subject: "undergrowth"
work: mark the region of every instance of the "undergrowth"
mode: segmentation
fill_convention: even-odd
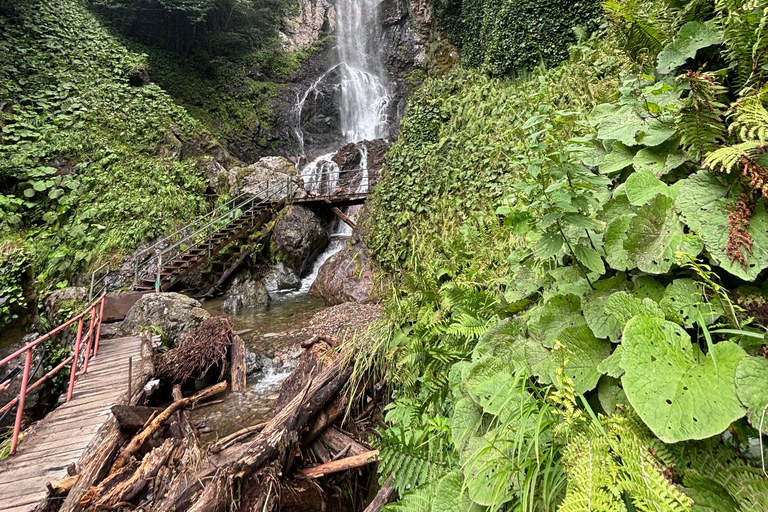
[[[643,511],[768,511],[768,482],[762,466],[768,402],[765,319],[759,306],[766,301],[765,277],[768,266],[765,135],[767,127],[765,57],[768,12],[758,3],[737,0],[656,2],[605,2],[610,27],[600,36],[571,48],[571,58],[553,70],[536,69],[528,78],[505,82],[465,68],[426,82],[410,99],[400,139],[387,156],[387,168],[373,200],[368,242],[375,257],[390,274],[391,290],[375,342],[357,348],[356,375],[376,374],[388,380],[393,393],[378,440],[382,481],[391,474],[401,499],[388,510]]]

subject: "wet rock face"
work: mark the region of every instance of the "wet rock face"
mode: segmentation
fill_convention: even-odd
[[[372,292],[373,284],[373,271],[370,265],[370,259],[366,250],[361,247],[349,245],[329,258],[320,269],[316,279],[311,288],[311,292],[321,296],[330,306],[349,302],[365,302],[369,300]]]
[[[280,35],[283,50],[293,52],[305,50],[336,29],[336,12],[332,1],[326,0],[300,0],[296,14],[284,20]]]
[[[271,293],[282,291],[295,290],[299,288],[301,284],[301,280],[296,272],[286,266],[282,261],[272,267],[263,280],[268,292]]]
[[[184,343],[188,334],[199,326],[203,320],[210,317],[209,313],[202,308],[200,302],[187,296],[172,292],[170,293],[148,294],[139,299],[133,307],[129,310],[121,327],[123,333],[127,335],[137,335],[144,327],[155,326],[160,328],[167,337],[171,347],[179,346]]]
[[[55,327],[68,320],[75,315],[79,313],[87,305],[89,290],[84,287],[69,287],[55,291],[44,300],[45,312],[45,316],[51,326]]]
[[[265,195],[260,193],[270,186],[269,199],[281,199],[295,192],[297,197],[304,197],[303,183],[293,163],[283,157],[273,156],[263,158],[253,164],[243,167],[236,167],[231,169],[228,174],[230,192],[233,197],[242,193],[247,193],[255,195]],[[282,188],[282,184],[291,180],[290,190]]]
[[[308,208],[298,205],[293,205],[287,209],[283,215],[277,220],[273,229],[271,241],[271,251],[275,259],[300,276],[305,275],[310,269],[312,263],[327,245],[329,238],[320,218]]]
[[[234,315],[246,308],[259,306],[267,304],[270,298],[263,280],[249,271],[245,270],[237,274],[232,280],[226,294],[226,298],[222,304],[222,310],[229,314]]]
[[[320,267],[317,277],[310,290],[311,293],[321,296],[330,305],[336,305],[349,302],[363,303],[373,300],[373,268],[368,249],[365,244],[362,226],[368,213],[365,207],[358,216],[356,228],[346,246],[340,251],[332,256]]]

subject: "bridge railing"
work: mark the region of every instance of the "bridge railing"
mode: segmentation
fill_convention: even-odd
[[[21,424],[26,398],[29,393],[41,385],[67,366],[71,364],[66,402],[71,400],[76,380],[80,351],[85,350],[83,366],[81,374],[87,373],[89,358],[98,354],[99,342],[106,294],[102,294],[79,314],[73,318],[14,352],[0,361],[0,369],[18,357],[24,356],[24,364],[22,374],[21,388],[19,394],[0,409],[0,416],[4,414],[16,405],[17,407],[10,453],[15,454],[21,429]],[[72,354],[35,382],[30,385],[32,361],[34,349],[55,335],[67,329],[76,324],[76,336],[74,350]]]

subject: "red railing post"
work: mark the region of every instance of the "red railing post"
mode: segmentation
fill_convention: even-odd
[[[77,367],[79,356],[79,351],[82,337],[83,325],[83,317],[81,316],[78,323],[78,328],[73,361],[72,366],[70,378],[70,382],[66,401],[69,402],[72,396],[77,371]]]
[[[96,335],[94,349],[94,356],[98,355],[98,350],[100,338],[100,334],[103,317],[103,314],[106,297],[106,293],[102,295],[100,303],[99,310],[99,314]]]
[[[91,347],[93,343],[94,339],[94,329],[96,320],[96,305],[91,306],[91,316],[89,326],[89,331],[87,337],[86,352],[85,356],[83,374],[87,373],[88,367],[89,359],[91,355]]]
[[[32,358],[32,348],[26,351],[25,364],[21,386],[19,402],[18,402],[13,435],[10,453],[11,455],[15,454],[18,443],[18,439],[21,428],[21,424],[28,384]]]

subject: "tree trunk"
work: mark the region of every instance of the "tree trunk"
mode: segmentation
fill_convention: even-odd
[[[233,342],[230,351],[231,362],[230,366],[231,370],[231,383],[233,392],[242,393],[246,391],[246,349],[243,341],[239,336],[235,335],[233,338]]]

